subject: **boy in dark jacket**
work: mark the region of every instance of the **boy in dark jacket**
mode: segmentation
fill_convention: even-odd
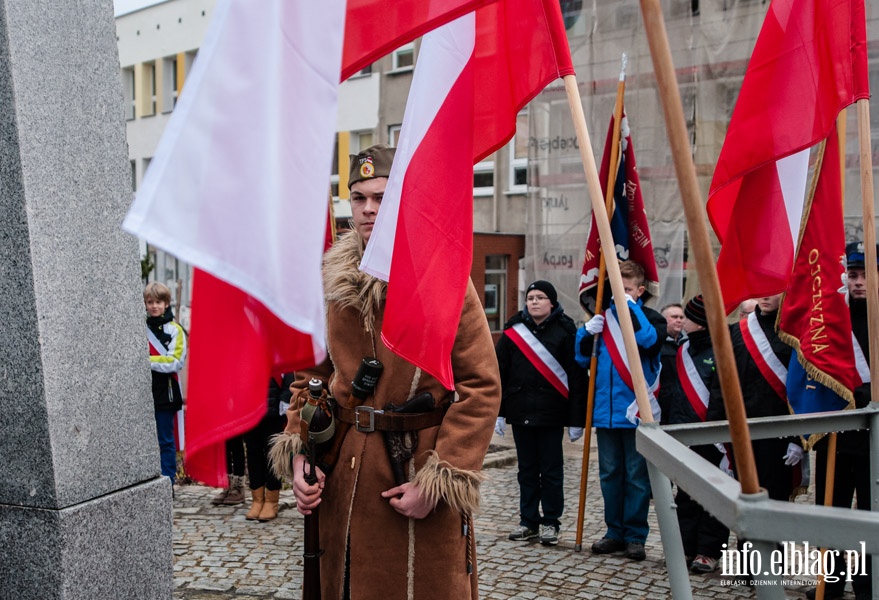
[[[585,419],[585,371],[578,366],[574,359],[575,324],[558,303],[556,289],[548,281],[536,281],[529,286],[526,293],[526,308],[508,321],[496,347],[502,385],[502,404],[496,430],[502,436],[504,432],[504,418],[512,425],[518,460],[518,479],[520,490],[520,525],[509,534],[509,539],[522,541],[536,537],[545,545],[557,545],[563,505],[563,461],[562,440],[564,427],[568,425],[571,442],[582,436]]]
[[[683,329],[688,337],[678,349],[673,369],[660,392],[666,399],[668,413],[663,419],[669,424],[705,422],[711,392],[719,388],[714,356],[702,294],[691,299],[685,307]],[[728,541],[729,529],[713,517],[684,490],[679,489],[676,497],[677,513],[684,549],[691,570],[698,573],[706,573],[714,571],[722,554],[722,545]],[[713,464],[729,468],[725,452],[714,445],[702,445],[691,449]]]

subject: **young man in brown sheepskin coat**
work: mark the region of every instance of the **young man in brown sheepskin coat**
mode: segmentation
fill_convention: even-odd
[[[456,391],[450,393],[434,378],[390,351],[380,337],[385,307],[386,283],[358,270],[379,211],[395,149],[380,144],[351,157],[350,187],[354,231],[342,236],[325,255],[323,273],[327,307],[327,338],[330,359],[316,368],[298,373],[287,428],[273,448],[275,466],[292,479],[299,512],[306,515],[320,506],[321,580],[322,598],[458,600],[478,597],[473,514],[479,503],[480,469],[491,438],[500,402],[498,366],[486,317],[472,282],[468,286],[452,355]],[[303,476],[306,459],[301,450],[299,414],[311,377],[321,379],[337,403],[334,450],[338,455],[333,466],[319,471],[319,482],[309,486]],[[398,405],[425,392],[431,392],[435,405],[419,422],[413,458],[404,465],[407,482],[398,486],[392,473],[383,430],[393,426],[395,415],[375,413],[375,431],[361,431],[366,415],[360,410],[361,428],[354,426],[354,406],[367,405],[378,411],[390,404]],[[384,368],[374,393],[362,402],[352,396],[352,382],[364,358],[377,358]]]

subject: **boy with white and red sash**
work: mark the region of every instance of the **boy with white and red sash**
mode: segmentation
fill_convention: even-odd
[[[867,314],[867,294],[864,249],[863,242],[852,242],[846,246],[846,288],[852,326],[852,341],[855,352],[856,387],[854,393],[856,409],[865,407],[871,402],[869,360],[870,353]],[[870,510],[871,504],[869,430],[840,432],[837,437],[836,461],[833,496],[833,506],[851,508],[853,499],[857,494],[857,509]],[[815,444],[816,455],[816,503],[823,504],[828,452],[827,442],[825,438]],[[872,598],[871,561],[869,555],[866,559],[866,575],[854,575],[852,585],[856,599]],[[826,582],[825,599],[843,598],[845,579],[835,582]]]
[[[780,294],[774,296],[758,298],[757,308],[743,320],[730,326],[730,335],[747,418],[790,415],[786,391],[787,368],[792,356],[792,349],[780,339],[775,328],[781,298]],[[794,488],[794,478],[801,475],[800,467],[794,468],[803,458],[803,449],[798,437],[755,439],[752,444],[759,485],[766,489],[771,499],[788,501]],[[722,398],[712,396],[707,413],[707,420],[721,420],[726,418],[725,409]]]
[[[603,333],[598,343],[596,372],[589,375],[596,378],[593,418],[598,446],[600,483],[604,502],[604,513],[607,530],[603,538],[592,545],[592,552],[596,554],[624,552],[626,557],[635,560],[644,560],[646,556],[644,545],[649,530],[647,521],[651,489],[645,460],[635,448],[635,432],[639,419],[631,375],[615,305],[595,316],[578,330],[575,348],[577,363],[588,367],[596,333]],[[655,397],[659,387],[660,355],[667,331],[667,320],[658,312],[644,306],[640,298],[645,291],[643,266],[633,261],[622,261],[620,270],[655,421],[659,421],[662,415]]]
[[[660,392],[668,411],[663,418],[663,423],[674,424],[705,422],[711,394],[719,391],[718,377],[702,294],[692,298],[684,308],[683,330],[687,336],[677,351],[674,368],[668,374],[663,366],[664,382]],[[722,545],[728,541],[729,529],[715,518],[683,490],[679,488],[676,496],[677,514],[685,555],[692,571],[698,573],[708,573],[714,571],[722,554]],[[724,446],[702,445],[691,449],[713,464],[727,470],[729,465]]]
[[[557,545],[564,502],[563,491],[564,465],[562,443],[564,427],[569,426],[569,437],[572,442],[582,436],[585,422],[586,372],[574,360],[574,342],[577,327],[558,302],[556,289],[549,282],[540,280],[529,285],[526,292],[526,308],[512,317],[504,326],[504,332],[496,346],[502,389],[502,404],[495,431],[504,436],[504,420],[512,425],[518,460],[518,480],[520,491],[520,523],[509,535],[509,539],[522,541],[537,537],[543,545]]]

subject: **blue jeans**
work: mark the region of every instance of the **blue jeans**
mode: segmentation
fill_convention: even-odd
[[[645,460],[636,450],[635,438],[636,428],[612,429],[596,428],[599,463],[600,484],[604,502],[604,511],[607,528],[606,537],[627,542],[645,543],[648,532],[647,522],[651,489]]]
[[[176,448],[174,438],[174,417],[177,411],[171,410],[155,410],[155,416],[158,442],[159,446],[161,470],[162,475],[170,478],[173,485],[176,479],[177,464],[176,459]]]
[[[518,480],[520,491],[520,525],[536,530],[540,524],[560,527],[560,519],[564,506],[563,492],[564,476],[564,464],[562,442],[564,427],[533,427],[512,425],[512,430],[517,452],[518,466]],[[543,518],[540,514],[541,506],[543,510]]]

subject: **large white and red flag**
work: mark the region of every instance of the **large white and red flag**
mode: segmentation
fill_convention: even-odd
[[[805,194],[810,147],[827,138],[841,109],[868,95],[864,0],[773,0],[753,50],[712,181],[707,205],[708,217],[722,245],[717,267],[725,304],[728,313],[746,298],[767,296],[785,291],[792,267]]]
[[[854,371],[855,358],[852,342],[850,314],[843,295],[839,290],[844,272],[845,240],[838,136],[834,127],[824,146],[815,169],[818,178],[807,199],[797,253],[791,277],[780,309],[779,336],[796,350],[796,357],[791,359],[786,383],[787,397],[792,411],[796,414],[853,408]],[[810,446],[821,435],[812,435],[808,441]]]
[[[348,0],[347,29],[345,0],[312,2],[220,0],[192,71],[123,227],[197,268],[193,286],[192,334],[187,396],[187,472],[196,479],[217,486],[227,485],[224,440],[250,429],[264,415],[270,374],[315,365],[326,356],[321,273],[338,88],[342,70],[349,75],[391,48],[414,39],[427,26],[435,26],[486,2],[482,0],[399,1],[391,10],[380,0]],[[343,28],[346,36],[343,62]]]
[[[549,83],[573,71],[559,4],[556,0],[507,0],[488,5],[456,20],[424,37],[405,113],[400,140],[379,216],[365,253],[362,269],[389,282],[382,339],[394,352],[438,378],[448,389],[453,389],[451,355],[472,263],[473,211],[473,165],[501,147],[514,135],[517,112]]]

